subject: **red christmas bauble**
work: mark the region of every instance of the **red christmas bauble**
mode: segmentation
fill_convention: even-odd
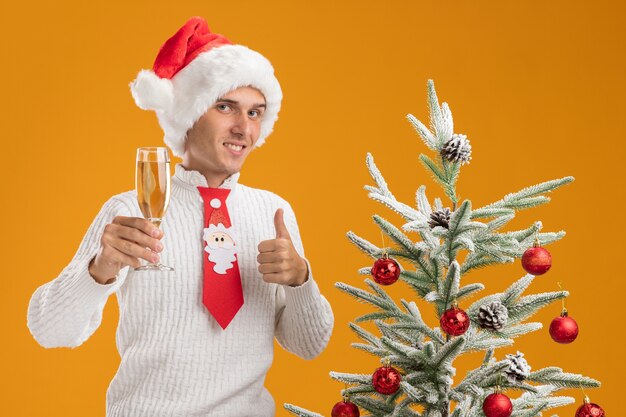
[[[466,312],[458,307],[454,307],[450,309],[445,311],[441,317],[440,324],[445,333],[452,336],[458,336],[464,334],[468,329],[470,325],[470,319]]]
[[[401,270],[399,264],[393,259],[384,257],[377,260],[371,270],[371,274],[377,283],[383,285],[390,285],[396,282],[400,275]]]
[[[534,246],[525,251],[522,257],[522,266],[529,274],[536,275],[541,275],[547,272],[550,268],[552,264],[551,254],[544,248],[539,246]]]
[[[559,343],[566,344],[573,342],[577,338],[579,330],[577,323],[573,318],[569,317],[567,311],[563,311],[560,316],[553,319],[550,325],[549,332],[553,340]]]
[[[387,395],[395,393],[399,388],[401,380],[401,375],[397,369],[388,366],[384,366],[379,368],[373,373],[372,380],[372,384],[375,390],[380,393]]]
[[[598,405],[594,403],[589,403],[587,402],[581,406],[580,406],[576,412],[575,417],[604,417],[605,413],[603,409]]]
[[[505,395],[501,393],[492,393],[486,397],[483,403],[483,411],[486,417],[509,417],[512,413],[513,408],[511,400]]]
[[[353,403],[348,400],[344,400],[336,403],[332,409],[331,414],[332,417],[359,417],[360,413],[358,407]]]

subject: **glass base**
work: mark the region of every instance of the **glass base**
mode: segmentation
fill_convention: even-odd
[[[157,264],[151,263],[144,265],[137,268],[134,268],[134,271],[164,271],[169,272],[174,271],[174,268],[169,266],[164,265],[160,263]]]

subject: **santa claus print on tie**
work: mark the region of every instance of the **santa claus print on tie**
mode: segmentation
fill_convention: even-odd
[[[210,224],[204,231],[203,238],[206,243],[205,250],[208,254],[208,259],[215,264],[212,269],[218,274],[226,274],[226,270],[233,268],[233,263],[237,260],[236,256],[237,250],[233,233],[233,227],[226,227],[221,223],[216,225]]]

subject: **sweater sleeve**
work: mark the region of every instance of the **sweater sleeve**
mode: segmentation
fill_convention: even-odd
[[[27,325],[35,340],[44,348],[61,347],[77,347],[89,338],[100,325],[105,304],[109,296],[121,286],[128,272],[128,267],[123,268],[112,283],[104,285],[99,283],[89,274],[88,267],[91,260],[98,253],[101,238],[105,225],[110,223],[116,215],[131,215],[125,204],[115,197],[111,197],[103,206],[89,228],[72,260],[55,279],[37,288],[30,300],[27,315]]]
[[[295,248],[299,255],[305,259],[308,269],[308,277],[304,284],[294,287],[283,285],[277,285],[276,300],[276,337],[280,345],[287,350],[305,359],[312,359],[319,355],[326,347],[332,332],[334,321],[333,313],[329,303],[321,293],[317,284],[313,278],[310,265],[304,256],[304,251],[294,212],[289,204],[284,201],[284,220]]]

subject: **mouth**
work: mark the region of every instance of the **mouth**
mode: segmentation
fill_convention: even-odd
[[[222,144],[228,149],[235,155],[239,155],[243,154],[243,150],[247,147],[244,145],[240,144],[228,143],[226,142]]]

